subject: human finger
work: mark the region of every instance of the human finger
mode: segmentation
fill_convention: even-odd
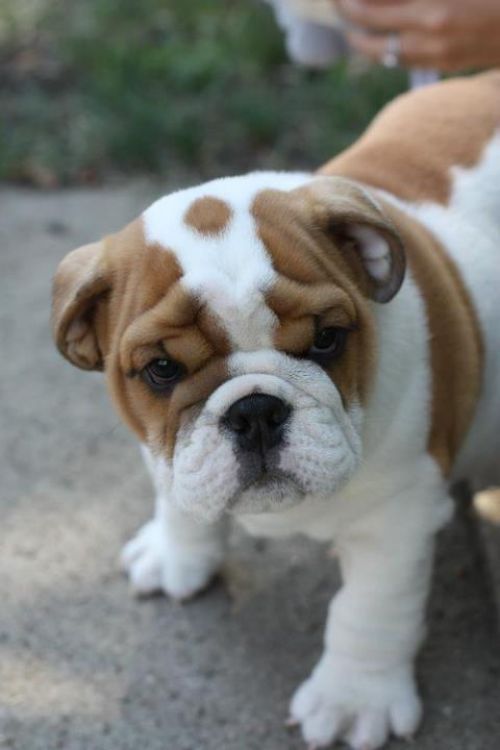
[[[414,67],[433,68],[444,71],[456,70],[459,65],[458,56],[453,41],[445,40],[416,32],[406,32],[397,36],[398,44],[398,59],[401,65],[407,67]],[[394,54],[394,34],[371,34],[359,31],[347,32],[347,37],[350,44],[356,51],[374,61],[381,62],[390,49]]]
[[[372,31],[395,31],[399,32],[408,29],[418,28],[423,25],[421,4],[412,0],[401,3],[375,3],[364,0],[338,0],[337,7],[342,16],[354,25]]]

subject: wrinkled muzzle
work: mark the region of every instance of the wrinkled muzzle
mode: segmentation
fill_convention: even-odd
[[[361,453],[360,410],[357,406],[345,409],[338,391],[326,373],[313,363],[295,359],[278,352],[265,352],[233,355],[229,361],[230,379],[216,389],[197,415],[186,415],[179,430],[171,466],[167,470],[169,477],[169,495],[178,507],[205,520],[214,520],[227,511],[239,514],[278,511],[301,502],[308,495],[329,496],[350,478],[358,466]]]

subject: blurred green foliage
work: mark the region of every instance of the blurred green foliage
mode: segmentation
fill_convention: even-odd
[[[267,6],[255,0],[50,0],[31,34],[24,40],[15,29],[0,55],[0,177],[51,184],[99,179],[114,172],[144,172],[167,173],[190,165],[205,177],[259,168],[291,168],[314,167],[350,143],[382,105],[407,85],[402,74],[375,69],[354,75],[343,62],[324,73],[306,72],[287,62],[282,37]]]

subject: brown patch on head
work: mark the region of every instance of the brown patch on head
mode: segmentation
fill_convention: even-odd
[[[316,321],[321,322],[320,327],[339,327],[354,330],[357,325],[357,316],[356,305],[346,293],[336,285],[325,282],[306,286],[286,278],[279,278],[275,285],[270,289],[266,297],[266,302],[279,320],[279,325],[275,332],[275,343],[277,348],[294,354],[302,354],[312,343],[316,326]]]
[[[481,387],[483,359],[483,341],[477,316],[471,300],[457,267],[441,245],[428,230],[397,209],[388,205],[385,210],[393,216],[404,239],[411,273],[420,289],[425,303],[429,332],[432,384],[431,422],[428,443],[429,452],[435,458],[445,474],[449,472],[472,419]]]
[[[52,309],[52,326],[54,339],[61,354],[75,365],[83,369],[103,370],[103,344],[106,336],[103,330],[105,299],[110,287],[109,274],[106,263],[104,243],[97,242],[79,248],[66,256],[60,264],[53,282]]]
[[[177,429],[184,410],[193,408],[197,402],[206,398],[214,387],[224,379],[222,362],[229,349],[225,334],[208,310],[180,285],[181,270],[174,255],[166,248],[145,243],[142,220],[138,219],[116,234],[106,238],[100,243],[77,250],[64,260],[56,277],[54,299],[54,332],[62,351],[73,363],[83,367],[105,369],[110,393],[124,420],[142,441],[147,441],[168,452],[173,450]],[[141,371],[152,359],[173,358],[184,366],[186,375],[170,395],[156,395],[141,377]]]
[[[193,414],[197,408],[201,407],[215,389],[224,383],[228,376],[224,358],[216,357],[208,360],[198,371],[189,374],[178,383],[169,395],[155,394],[139,376],[125,378],[117,371],[118,385],[114,390],[118,407],[128,425],[136,432],[143,441],[147,441],[160,455],[172,456],[175,448],[178,430],[184,419]]]
[[[169,455],[173,453],[177,431],[184,412],[209,396],[213,388],[222,383],[226,376],[222,363],[229,350],[229,344],[219,324],[205,307],[179,284],[177,280],[173,280],[153,306],[145,309],[142,313],[136,308],[135,314],[128,318],[117,341],[117,345],[108,372],[112,394],[119,409],[127,422],[141,438]],[[141,376],[142,371],[153,359],[171,358],[183,366],[185,374],[169,393],[154,393]]]
[[[342,175],[385,190],[407,201],[432,201],[443,204],[448,204],[452,186],[452,167],[473,167],[479,160],[484,148],[500,125],[500,72],[496,71],[469,78],[453,79],[400,96],[379,114],[365,133],[354,145],[322,167],[319,173],[327,175]]]
[[[216,236],[220,234],[225,230],[229,223],[232,215],[232,210],[228,204],[221,199],[209,196],[197,198],[187,210],[184,216],[184,223],[201,235]]]
[[[224,358],[214,358],[204,368],[182,383],[174,391],[169,406],[169,413],[166,421],[164,434],[161,438],[161,442],[165,444],[169,457],[173,454],[178,429],[182,420],[194,410],[201,408],[212,393],[227,380],[229,376]]]
[[[145,243],[142,222],[139,218],[115,235],[107,237],[99,242],[79,248],[68,254],[61,262],[54,279],[53,290],[53,334],[59,349],[73,364],[84,369],[104,369],[111,344],[110,331],[124,314],[129,314],[138,296],[136,285],[141,273],[145,274],[149,281],[140,292],[143,298],[140,303],[149,307],[164,287],[180,276],[180,271],[174,258],[168,251],[159,252]]]
[[[373,316],[368,298],[369,294],[365,274],[355,255],[347,257],[335,240],[317,220],[316,203],[306,188],[287,193],[271,190],[264,191],[257,195],[252,208],[259,236],[269,253],[280,278],[266,295],[266,302],[280,320],[274,335],[276,348],[300,356],[312,345],[316,330],[325,327],[341,327],[349,329],[346,351],[327,368],[345,403],[363,403],[368,396],[373,379],[376,362],[376,338]]]

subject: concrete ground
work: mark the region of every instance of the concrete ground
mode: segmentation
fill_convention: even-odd
[[[338,571],[324,549],[303,540],[267,543],[235,535],[228,570],[229,593],[220,584],[190,605],[180,606],[159,598],[139,602],[131,597],[115,562],[121,545],[151,512],[152,494],[135,445],[109,407],[100,376],[74,370],[57,355],[51,343],[48,322],[50,276],[66,250],[125,224],[156,192],[150,184],[127,188],[45,194],[9,189],[0,192],[0,748],[29,750],[297,750],[303,746],[298,735],[283,728],[290,693],[309,671],[320,651],[323,625],[329,597],[338,584]],[[427,707],[426,720],[413,747],[419,750],[497,750],[500,746],[500,646],[491,597],[475,536],[462,516],[441,537],[430,615],[430,633],[420,661],[419,675]]]

